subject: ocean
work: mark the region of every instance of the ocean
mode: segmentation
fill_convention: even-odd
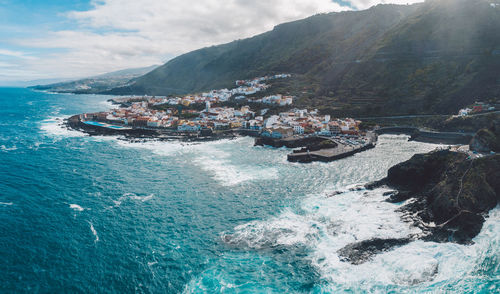
[[[413,154],[431,151],[439,146],[408,141],[406,136],[381,136],[376,148],[333,163],[296,164],[285,161],[288,150],[253,146],[253,139],[245,138],[199,143],[161,142],[131,143],[118,137],[92,137],[60,127],[61,120],[73,114],[110,109],[107,96],[56,94],[14,88],[0,88],[0,293],[361,293],[492,293],[500,291],[500,208],[492,209],[481,232],[470,246],[418,241],[378,255],[366,263],[355,265],[341,261],[336,251],[349,243],[375,238],[402,237],[420,231],[402,221],[396,209],[401,205],[384,202],[383,189],[371,191],[349,191],[350,187],[385,177],[389,167],[410,158]],[[331,197],[338,190],[346,192]]]

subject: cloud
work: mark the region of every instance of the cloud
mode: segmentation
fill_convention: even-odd
[[[93,0],[91,9],[84,11],[70,11],[64,15],[76,28],[72,30],[49,31],[44,36],[15,40],[14,45],[41,51],[37,59],[32,62],[25,60],[19,63],[25,71],[37,73],[33,78],[50,78],[54,77],[73,78],[88,76],[120,69],[161,64],[173,57],[202,47],[220,44],[252,36],[269,30],[278,24],[307,17],[314,14],[353,9],[330,0],[146,0]],[[363,9],[378,3],[410,3],[418,1],[407,1],[346,0],[342,3],[350,3],[354,9]],[[8,52],[4,50],[5,55],[20,58],[30,58],[26,54],[19,52]]]
[[[161,0],[105,0],[92,2],[93,7],[86,11],[71,11],[66,14],[67,18],[77,25],[77,29],[47,32],[43,37],[16,40],[15,45],[24,47],[42,49],[43,53],[37,61],[32,63],[23,63],[23,67],[41,73],[35,78],[58,77],[82,77],[127,68],[160,64],[173,57],[202,47],[220,44],[255,35],[271,29],[276,25],[285,22],[300,19],[315,14],[349,9],[329,0],[256,0],[252,1],[240,0]]]
[[[35,57],[27,55],[26,53],[20,51],[16,51],[5,49],[1,49],[0,47],[0,56],[5,56],[18,58],[25,59],[36,59]]]
[[[353,7],[359,10],[364,9],[366,9],[372,6],[379,4],[401,4],[401,5],[418,3],[423,2],[425,1],[423,0],[348,0],[348,1],[351,5]]]

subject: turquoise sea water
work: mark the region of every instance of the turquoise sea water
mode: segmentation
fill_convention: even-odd
[[[0,95],[0,293],[211,293],[343,293],[462,292],[491,293],[499,291],[500,237],[500,209],[492,211],[474,245],[441,244],[419,241],[380,255],[361,265],[353,265],[339,261],[336,251],[347,244],[375,237],[392,237],[405,236],[418,230],[401,221],[399,214],[394,211],[399,205],[384,203],[383,190],[348,192],[328,198],[330,192],[383,177],[389,167],[418,153],[433,150],[437,145],[408,142],[406,136],[383,136],[375,149],[333,163],[293,164],[286,161],[287,150],[253,147],[253,140],[249,138],[194,144],[171,142],[130,143],[115,137],[91,137],[59,127],[60,120],[72,114],[109,109],[106,96],[49,94],[22,89],[2,88]]]

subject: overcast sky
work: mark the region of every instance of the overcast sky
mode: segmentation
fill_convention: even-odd
[[[252,0],[96,0],[0,0],[0,82],[54,78],[79,78],[121,69],[161,64],[177,55],[202,47],[224,43],[237,39],[245,38],[270,30],[277,24],[307,17],[319,13],[365,9],[380,3],[392,3],[403,4],[421,2],[421,0]]]

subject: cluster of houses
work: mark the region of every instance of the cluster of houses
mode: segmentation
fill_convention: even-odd
[[[490,111],[494,111],[495,109],[495,107],[483,102],[475,102],[472,106],[462,109],[459,110],[458,115],[461,116],[466,116],[471,114],[475,114]]]
[[[134,127],[161,127],[166,128],[173,127],[179,119],[175,114],[175,109],[167,109],[166,111],[160,110],[154,110],[149,107],[150,104],[146,101],[140,101],[138,102],[133,102],[129,107],[113,109],[107,112],[89,113],[82,114],[81,120],[94,120],[113,124],[126,125]]]
[[[266,96],[261,98],[245,97],[270,87],[263,82],[274,79],[289,78],[290,74],[280,74],[246,80],[240,80],[236,81],[237,88],[231,90],[225,89],[215,90],[195,95],[187,95],[183,97],[138,97],[115,99],[121,103],[122,107],[105,112],[83,114],[81,119],[85,121],[98,121],[116,125],[125,125],[140,128],[157,128],[173,130],[181,132],[197,132],[205,130],[214,131],[218,130],[239,129],[253,130],[264,136],[276,138],[284,138],[295,135],[316,135],[331,136],[339,134],[345,134],[354,135],[358,133],[360,121],[352,119],[331,119],[329,115],[319,116],[317,110],[311,111],[304,109],[294,109],[264,118],[268,109],[261,110],[258,115],[247,106],[238,109],[230,107],[210,107],[215,103],[227,101],[233,96],[237,99],[245,99],[249,102],[283,106],[290,106],[293,102],[293,97],[279,94]],[[188,106],[193,103],[205,103],[204,110],[182,109],[177,106],[181,105]],[[154,107],[159,105],[166,105],[167,107]]]
[[[319,116],[317,110],[311,111],[304,109],[294,109],[264,118],[261,111],[259,116],[246,105],[238,109],[227,107],[211,107],[210,101],[206,101],[205,109],[201,111],[191,110],[185,110],[180,114],[176,108],[169,108],[165,110],[156,110],[151,108],[151,101],[140,101],[132,103],[129,107],[118,108],[105,112],[83,114],[81,118],[86,121],[99,121],[117,125],[124,125],[141,128],[159,128],[175,130],[182,132],[196,132],[204,130],[212,130],[244,129],[256,131],[263,136],[278,138],[284,138],[295,135],[301,135],[314,134],[328,136],[339,134],[358,134],[360,121],[352,119],[331,119],[329,115]]]
[[[132,102],[129,107],[119,108],[107,112],[91,113],[83,114],[81,119],[85,121],[93,120],[118,125],[125,125],[142,128],[158,128],[173,129],[184,132],[193,132],[205,129],[217,130],[226,129],[241,128],[244,122],[255,117],[255,112],[251,111],[249,106],[244,106],[239,109],[224,107],[210,107],[210,103],[207,100],[205,109],[201,111],[191,110],[184,110],[181,115],[176,108],[169,108],[165,110],[156,110],[151,108],[148,101]]]
[[[277,95],[272,95],[266,96],[262,98],[252,99],[248,100],[255,103],[272,104],[281,106],[285,106],[292,105],[293,101],[293,96],[284,96],[281,94],[275,94]]]
[[[291,77],[291,74],[277,74],[275,75],[267,76],[244,80],[238,80],[235,82],[237,87],[230,90],[225,88],[193,95],[187,95],[183,97],[144,97],[151,105],[181,105],[188,106],[195,103],[204,103],[209,102],[213,104],[215,103],[228,101],[233,96],[236,100],[247,99],[246,95],[251,95],[267,89],[271,86],[265,83],[265,81]],[[282,97],[279,94],[280,98],[277,98],[273,96],[264,97],[258,101],[248,100],[254,102],[260,102],[269,104],[290,105],[292,102],[292,97]]]
[[[313,135],[332,136],[341,134],[356,135],[359,133],[359,124],[362,122],[350,118],[340,119],[331,119],[330,115],[326,115],[322,116],[318,114],[317,110],[309,111],[306,109],[293,109],[287,112],[283,112],[278,115],[272,115],[262,122],[261,131],[261,136],[264,136],[276,138],[284,138],[296,135]],[[256,128],[252,125],[253,121],[251,120],[247,122],[247,128]]]

